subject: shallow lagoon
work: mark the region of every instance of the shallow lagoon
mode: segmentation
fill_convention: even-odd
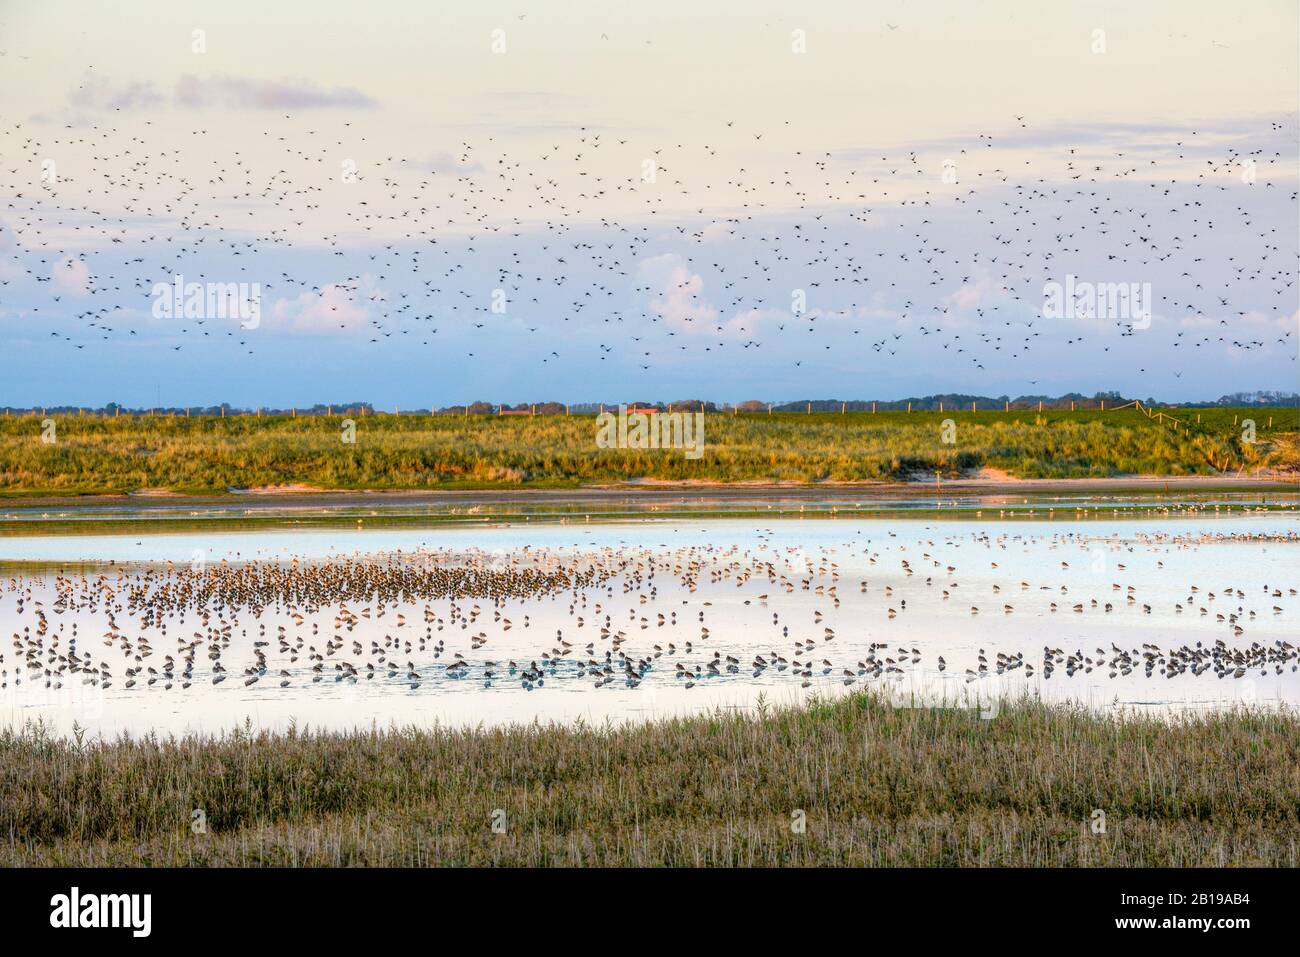
[[[0,560],[51,563],[7,568],[0,605],[6,687],[0,691],[0,724],[17,725],[39,718],[66,732],[75,723],[93,733],[219,731],[247,721],[256,727],[462,724],[637,719],[800,700],[865,687],[887,688],[899,703],[947,704],[990,711],[990,700],[1026,692],[1095,708],[1179,711],[1227,707],[1300,705],[1300,675],[1287,660],[1280,675],[1272,664],[1221,678],[1214,672],[1145,677],[1140,654],[1149,648],[1270,647],[1300,635],[1300,525],[1291,511],[1002,520],[985,510],[981,518],[727,518],[548,523],[397,529],[338,528],[0,537]],[[123,683],[128,660],[117,646],[103,647],[103,613],[51,613],[58,564],[72,576],[118,575],[124,566],[316,559],[401,552],[407,561],[428,561],[431,550],[439,562],[560,562],[615,555],[658,566],[654,582],[617,580],[567,596],[491,601],[415,601],[357,621],[323,671],[314,674],[305,652],[293,663],[270,644],[265,675],[250,687],[241,682],[260,628],[303,636],[318,649],[334,631],[338,604],[294,619],[286,609],[226,614],[233,636],[223,656],[229,679],[213,686],[206,656],[197,656],[191,687]],[[41,651],[67,651],[76,621],[79,653],[113,665],[114,683],[106,689],[69,673],[47,681],[24,666],[11,636],[34,628],[34,601],[41,601],[49,620]],[[395,641],[396,676],[380,666],[373,679],[335,680],[340,659],[360,668],[377,660],[367,649]],[[1051,678],[1043,675],[1044,646],[1108,663],[1068,676],[1059,662]],[[619,666],[603,685],[583,663],[619,662],[618,651],[645,668],[633,688]],[[176,650],[177,642],[154,631],[144,668]],[[522,671],[537,661],[546,675],[529,689],[506,666],[513,659]],[[1132,654],[1130,673],[1110,677],[1114,648]],[[598,635],[605,618],[625,636],[620,649]],[[170,632],[188,637],[201,627],[193,610]],[[859,667],[872,653],[892,669],[877,677]],[[698,562],[693,591],[671,568]],[[1032,667],[1017,665],[998,676],[997,653]],[[18,587],[33,588],[22,615],[17,610]],[[119,612],[121,633],[132,636],[137,622]],[[446,627],[425,624],[426,609]],[[466,666],[447,671],[459,653]],[[977,671],[982,650],[989,672]]]

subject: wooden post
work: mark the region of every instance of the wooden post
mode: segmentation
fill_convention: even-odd
[[[1038,407],[1038,411],[1041,413],[1043,410],[1043,403],[1041,399],[1039,401]]]
[[[1074,412],[1075,410],[1075,400],[1071,400],[1071,411]]]
[[[811,415],[811,402],[809,401],[807,405],[807,414]]]
[[[292,407],[291,410],[291,418],[296,418],[296,407]]]
[[[846,402],[842,401],[841,408],[841,414],[844,415],[845,413],[846,406]]]
[[[909,414],[912,410],[912,403],[910,400],[907,405],[907,411]]]
[[[1004,412],[1009,412],[1009,400],[1004,400],[1005,402]]]
[[[877,409],[877,405],[876,401],[873,400],[872,407],[872,414],[876,414]]]
[[[772,413],[772,405],[770,402],[768,405],[768,414],[771,415]]]
[[[1101,401],[1101,411],[1105,411],[1105,401],[1103,398]]]
[[[536,414],[536,408],[534,403],[531,407],[531,415],[535,416]]]
[[[942,400],[940,400],[939,405],[939,411],[942,413],[944,410],[944,405]]]
[[[972,400],[972,413],[976,412],[976,402]]]

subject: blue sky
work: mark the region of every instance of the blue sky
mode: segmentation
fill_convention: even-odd
[[[185,6],[139,3],[127,19],[97,4],[9,3],[0,12],[0,196],[0,404],[287,405],[366,399],[383,406],[541,400],[875,398],[938,392],[1001,394],[1119,391],[1173,401],[1297,386],[1297,15],[1294,3],[1077,5],[1061,11],[1027,3],[826,5],[810,17],[777,3],[663,4],[631,15],[600,5],[483,4],[455,17],[415,4],[394,4],[382,18],[349,3],[262,5],[237,2]],[[1144,284],[1154,304],[1149,327],[1117,317],[1059,319],[1042,314],[1045,283]],[[152,289],[179,274],[186,282],[256,285],[261,313],[254,329],[220,315],[158,318]]]

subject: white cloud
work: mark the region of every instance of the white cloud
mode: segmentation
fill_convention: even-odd
[[[719,311],[702,294],[704,283],[703,278],[692,270],[679,254],[663,254],[642,262],[638,273],[649,282],[653,297],[649,305],[649,310],[661,317],[670,327],[681,330],[708,331],[704,327],[716,321]]]
[[[268,328],[295,333],[312,334],[338,334],[354,332],[370,320],[367,303],[373,299],[382,299],[382,294],[365,283],[360,286],[332,283],[317,291],[304,292],[294,299],[278,298],[264,321]]]
[[[66,257],[54,265],[51,272],[51,279],[54,285],[60,292],[71,296],[78,297],[88,294],[94,285],[89,268],[83,261]]]
[[[376,102],[364,93],[349,87],[326,89],[308,80],[296,79],[270,80],[221,75],[202,78],[192,74],[185,74],[176,82],[175,97],[177,104],[185,107],[198,108],[211,106],[244,109],[293,109],[338,107],[368,109],[376,106]]]
[[[88,71],[79,84],[68,96],[69,104],[78,109],[111,110],[131,109],[139,107],[155,107],[164,99],[150,81],[116,81],[104,75]]]
[[[735,225],[727,222],[715,221],[707,226],[701,231],[700,238],[702,242],[725,242],[731,240],[734,236]]]

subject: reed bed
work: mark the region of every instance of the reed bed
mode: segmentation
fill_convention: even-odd
[[[796,708],[728,713],[607,727],[539,725],[495,729],[256,733],[246,729],[215,738],[85,740],[54,737],[38,726],[0,734],[0,865],[553,866],[1198,866],[1249,865],[1296,866],[1300,839],[1300,716],[1287,712],[1238,711],[1170,720],[1134,714],[1119,718],[1027,700],[1007,703],[991,721],[961,709],[903,708],[866,692]],[[191,828],[194,808],[205,813],[206,834]],[[1095,833],[1096,811],[1105,812],[1105,833]],[[802,834],[794,825],[797,810],[806,815]]]

